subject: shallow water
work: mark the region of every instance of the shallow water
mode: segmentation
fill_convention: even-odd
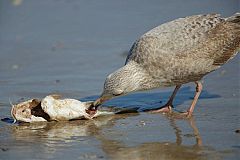
[[[0,6],[0,118],[10,117],[10,109],[9,100],[16,102],[35,97],[40,98],[51,93],[59,93],[67,97],[75,98],[83,100],[93,100],[100,94],[105,77],[111,72],[123,65],[127,51],[138,36],[157,25],[176,18],[201,13],[217,12],[227,17],[240,9],[239,1],[221,1],[217,0],[189,1],[182,3],[176,0],[170,1],[139,1],[135,0],[127,1],[102,1],[52,0],[48,1],[26,0],[2,0]],[[240,85],[240,57],[239,55],[220,69],[210,74],[204,78],[204,90],[197,105],[193,118],[189,120],[183,120],[159,114],[150,114],[146,113],[119,115],[112,117],[99,118],[93,121],[76,121],[56,123],[31,124],[13,125],[0,121],[0,159],[128,159],[239,159],[240,153],[240,134],[234,132],[240,128],[239,118],[240,112],[240,95],[239,91]],[[136,93],[110,101],[104,106],[133,107],[138,107],[142,109],[158,107],[165,103],[173,88],[169,88],[148,92]],[[193,96],[194,86],[190,84],[183,87],[177,95],[175,103],[176,110],[185,110],[190,103]]]

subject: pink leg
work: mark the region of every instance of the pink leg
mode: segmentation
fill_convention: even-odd
[[[196,81],[195,83],[196,85],[196,90],[194,98],[191,105],[187,111],[188,112],[182,113],[184,114],[188,117],[191,117],[193,112],[198,99],[200,95],[202,90],[202,86],[201,82]]]
[[[172,105],[174,98],[175,97],[177,92],[181,86],[182,85],[177,85],[174,90],[171,96],[168,101],[164,106],[160,107],[160,109],[149,110],[151,111],[148,111],[152,113],[167,112],[171,112],[172,110]]]

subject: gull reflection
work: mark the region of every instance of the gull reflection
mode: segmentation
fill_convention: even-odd
[[[195,137],[196,142],[194,146],[198,147],[202,146],[202,141],[198,128],[196,126],[194,117],[192,115],[192,117],[188,119],[184,119],[190,124],[188,125],[192,128],[193,132],[193,137]],[[177,145],[181,145],[182,143],[182,130],[178,128],[176,124],[176,120],[177,120],[174,115],[170,115],[169,117],[168,115],[168,118],[170,122],[170,127],[171,125],[173,129],[174,129],[176,137],[176,143]]]
[[[206,155],[202,154],[204,153],[204,149],[202,147],[202,140],[197,127],[196,127],[194,118],[193,117],[187,120],[191,128],[193,133],[192,132],[193,137],[197,140],[192,144],[194,145],[184,145],[183,143],[183,139],[182,130],[176,125],[176,121],[180,120],[173,117],[170,117],[166,116],[166,117],[169,121],[170,126],[172,127],[175,133],[176,138],[176,142],[151,142],[143,143],[139,145],[132,147],[131,145],[131,147],[119,141],[112,140],[108,140],[104,137],[99,138],[102,143],[102,147],[104,151],[109,157],[111,159],[117,160],[126,159],[137,160],[148,159],[155,160],[164,159],[177,160],[181,159],[185,160],[200,159],[206,159]],[[208,150],[209,152],[209,148],[207,148]]]

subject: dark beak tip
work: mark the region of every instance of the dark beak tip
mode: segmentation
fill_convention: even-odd
[[[94,102],[87,108],[90,110],[94,110],[95,108]]]
[[[100,99],[98,99],[96,100],[90,104],[89,108],[87,109],[92,110],[97,110],[97,109],[101,104],[101,103]]]
[[[94,101],[92,105],[95,107],[97,107],[101,105],[100,101],[98,100],[95,101],[95,103]]]

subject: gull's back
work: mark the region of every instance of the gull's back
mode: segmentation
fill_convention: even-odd
[[[154,81],[161,81],[162,85],[169,86],[200,80],[206,74],[218,68],[223,64],[236,55],[240,47],[240,14],[238,13],[228,18],[221,18],[219,14],[198,15],[181,18],[175,20],[161,25],[151,30],[140,37],[133,45],[126,60],[126,64],[132,61],[136,62],[140,66],[147,72]]]

